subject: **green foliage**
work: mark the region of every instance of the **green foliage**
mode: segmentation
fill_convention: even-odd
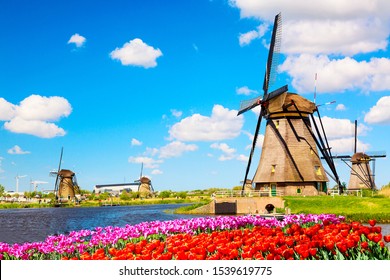
[[[0,196],[3,196],[5,192],[5,187],[4,186],[0,184]]]
[[[170,197],[172,192],[170,191],[161,191],[159,194],[159,196],[161,199],[168,198]]]
[[[364,222],[368,221],[370,219],[375,219],[379,222],[390,223],[390,202],[389,198],[371,197],[341,196],[323,196],[301,197],[295,197],[291,196],[289,197],[284,197],[285,201],[285,206],[290,208],[292,214],[302,213],[309,214],[333,214],[345,216],[347,220],[352,220]]]

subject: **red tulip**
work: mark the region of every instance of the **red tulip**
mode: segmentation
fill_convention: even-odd
[[[376,221],[375,219],[371,219],[368,221],[370,225],[371,226],[373,227],[374,225],[375,227]]]
[[[390,242],[390,235],[387,235],[383,237],[385,242]]]

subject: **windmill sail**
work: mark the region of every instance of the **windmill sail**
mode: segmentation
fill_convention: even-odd
[[[268,56],[264,78],[263,87],[263,99],[258,98],[247,104],[239,110],[238,114],[241,114],[260,105],[262,106],[257,122],[251,149],[246,170],[245,177],[243,183],[242,189],[244,191],[247,180],[254,151],[256,146],[258,136],[260,129],[262,119],[266,112],[265,108],[266,102],[288,90],[286,86],[274,92],[272,96],[268,95],[268,91],[270,83],[275,81],[276,75],[276,69],[278,62],[278,57],[280,52],[281,38],[281,13],[275,16],[274,23],[271,40]]]

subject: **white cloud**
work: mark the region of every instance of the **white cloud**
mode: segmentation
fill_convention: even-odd
[[[156,175],[160,175],[164,173],[162,171],[158,169],[155,169],[151,171],[151,174]]]
[[[238,157],[237,155],[237,160],[239,161],[248,162],[249,158],[250,157],[242,154],[241,153]]]
[[[72,35],[70,39],[68,40],[68,44],[74,43],[78,48],[82,46],[83,46],[86,41],[86,38],[85,37],[80,35],[77,33],[73,35]]]
[[[182,120],[171,127],[169,131],[170,137],[182,141],[216,141],[235,138],[239,135],[243,124],[243,115],[237,116],[237,110],[230,110],[220,105],[214,105],[211,116],[203,116],[199,114],[195,114]]]
[[[15,105],[12,104],[7,101],[3,98],[0,98],[0,121],[4,121],[12,119],[15,115],[16,114],[15,109]]]
[[[143,156],[138,157],[134,157],[130,156],[128,160],[130,163],[134,163],[141,164],[143,163],[145,168],[157,168],[160,166],[158,165],[164,162],[161,160],[156,160],[152,158],[148,157],[141,157]]]
[[[162,55],[161,49],[156,49],[146,44],[140,39],[136,38],[124,44],[121,48],[117,48],[110,53],[111,58],[119,60],[123,65],[129,65],[138,66],[146,68],[156,67],[157,65],[156,59]]]
[[[317,86],[317,92],[342,92],[348,90],[360,90],[364,92],[371,91],[381,91],[390,89],[390,59],[386,58],[371,58],[370,61],[358,61],[352,58],[347,57],[340,59],[331,59],[324,55],[315,56],[311,55],[302,55],[298,56],[289,56],[279,68],[280,71],[288,73],[292,78],[292,84],[299,93],[306,93],[313,92],[314,88],[314,73],[318,73]]]
[[[179,111],[175,109],[171,109],[171,112],[174,117],[179,118],[181,117],[183,113],[181,112],[183,111]]]
[[[23,150],[20,146],[16,145],[15,146],[7,150],[9,151],[6,151],[10,154],[19,154],[17,155],[26,154],[30,154],[30,152],[28,151],[23,151]]]
[[[255,39],[257,39],[263,37],[266,32],[267,32],[269,28],[269,24],[267,23],[266,23],[259,25],[257,28],[257,30],[253,30],[239,35],[239,42],[240,46],[244,46],[249,44]]]
[[[262,134],[258,134],[256,142],[256,148],[262,148],[262,147],[264,140],[264,135]],[[244,134],[247,135],[251,143],[245,147],[247,148],[245,149],[251,149],[253,144],[254,136],[254,135],[247,131],[243,131]]]
[[[231,160],[237,157],[235,156],[236,151],[235,149],[230,147],[225,143],[214,143],[210,145],[211,148],[219,150],[223,153],[219,158],[220,161]]]
[[[25,120],[19,117],[16,117],[4,124],[4,128],[10,131],[15,133],[28,134],[39,137],[44,138],[53,138],[59,136],[63,136],[67,133],[64,130],[53,123],[37,120]]]
[[[132,146],[141,146],[142,144],[142,142],[134,138],[132,138],[131,143]]]
[[[43,138],[52,138],[58,136],[62,136],[66,134],[64,130],[53,123],[63,117],[69,116],[72,110],[71,106],[65,98],[56,96],[52,97],[45,97],[38,95],[31,95],[20,102],[20,105],[14,105],[1,98],[0,101],[0,108],[4,109],[3,113],[0,113],[0,120],[5,120],[4,128],[12,132],[17,133],[28,134]]]
[[[314,88],[313,73],[319,73],[318,92],[342,92],[348,90],[359,90],[363,92],[390,90],[390,60],[386,58],[373,58],[369,61],[361,61],[353,56],[370,53],[387,49],[390,35],[390,17],[386,11],[390,10],[390,2],[386,0],[362,0],[351,4],[350,0],[334,0],[314,1],[298,0],[294,1],[282,0],[267,1],[263,0],[229,0],[230,4],[240,10],[241,18],[256,18],[264,24],[273,24],[274,16],[281,11],[279,7],[283,7],[282,13],[283,29],[281,52],[288,56],[279,70],[288,73],[292,78],[292,84],[299,94],[313,92]],[[240,45],[248,44],[254,39],[259,37],[256,30],[241,35]]]
[[[246,86],[244,86],[236,89],[236,93],[239,95],[247,95],[258,94],[258,91],[250,89]]]
[[[329,140],[329,145],[331,148],[331,152],[333,156],[337,155],[341,155],[342,153],[346,153],[350,155],[353,153],[354,149],[354,137],[349,137],[347,138],[342,138]],[[370,147],[370,145],[361,141],[357,138],[357,151],[363,152],[367,151]]]
[[[69,116],[72,110],[72,108],[68,101],[65,98],[56,96],[50,97],[46,97],[38,95],[31,95],[20,102],[20,105],[16,107],[16,111],[17,115],[25,120],[53,121],[56,121],[60,118]]]
[[[355,129],[355,124],[348,119],[338,119],[325,116],[321,118],[326,134],[327,138],[330,139],[344,138],[353,137]],[[366,135],[370,128],[360,123],[357,128],[357,135]],[[316,122],[318,126],[320,126],[319,119],[315,117]]]
[[[347,110],[346,106],[343,104],[338,104],[335,109],[337,110],[335,111],[343,111]]]
[[[168,158],[177,157],[181,156],[184,152],[195,151],[198,149],[198,146],[194,144],[186,144],[182,142],[178,141],[174,141],[159,149],[159,158]]]
[[[365,115],[364,121],[371,124],[390,124],[390,96],[385,96],[381,98],[380,98],[376,104],[376,105],[371,108],[369,112]]]
[[[385,0],[376,0],[378,1],[365,0],[354,2],[352,6],[350,0],[334,0],[314,1],[298,0],[294,1],[284,0],[276,0],[272,1],[260,0],[230,0],[230,4],[240,10],[241,18],[256,18],[266,23],[273,23],[274,16],[280,12],[280,7],[283,7],[282,13],[283,23],[283,49],[285,53],[335,54],[352,55],[359,53],[366,53],[374,51],[387,49],[387,40],[390,30],[389,18],[387,12],[390,8],[390,3]],[[255,35],[248,35],[249,39]]]

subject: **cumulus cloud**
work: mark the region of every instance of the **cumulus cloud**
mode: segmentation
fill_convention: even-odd
[[[236,151],[235,149],[230,147],[225,143],[214,143],[210,145],[211,148],[216,149],[222,151],[223,154],[219,157],[219,160],[222,161],[231,160],[237,157],[235,153],[236,153]]]
[[[375,1],[365,0],[357,2],[352,5],[349,0],[325,0],[320,2],[314,1],[309,2],[305,0],[290,1],[286,0],[267,1],[265,0],[230,0],[230,4],[240,10],[241,18],[256,18],[265,23],[273,23],[274,16],[280,12],[280,7],[283,7],[282,15],[283,19],[283,49],[285,53],[294,54],[294,53],[331,54],[353,55],[359,53],[366,53],[374,51],[387,49],[387,38],[390,32],[389,18],[385,11],[390,10],[390,3],[385,0],[381,0]],[[250,39],[256,35],[247,35]]]
[[[286,73],[292,77],[292,84],[299,93],[305,93],[312,92],[314,88],[313,74],[318,72],[320,76],[317,89],[318,93],[331,92],[343,92],[349,90],[359,90],[363,92],[390,90],[390,63],[388,58],[373,58],[369,61],[362,61],[354,57],[360,54],[365,54],[387,49],[390,32],[390,18],[386,12],[390,9],[390,2],[385,0],[362,0],[351,5],[349,0],[333,1],[335,0],[313,1],[299,0],[295,1],[281,0],[270,1],[262,0],[229,0],[231,6],[239,9],[241,18],[256,18],[264,24],[272,24],[276,14],[280,12],[280,7],[283,7],[282,16],[283,23],[281,52],[288,56],[279,70]],[[240,35],[240,45],[248,44],[254,39],[259,37],[257,31],[255,30]]]
[[[160,175],[164,173],[162,171],[158,169],[155,169],[151,171],[151,174],[154,175]]]
[[[68,44],[72,44],[72,43],[76,45],[77,48],[81,47],[85,44],[86,40],[86,38],[85,37],[80,35],[77,33],[73,35],[72,35],[70,39],[68,40]]]
[[[141,146],[142,144],[142,142],[134,138],[132,138],[131,143],[132,146]]]
[[[9,151],[6,151],[10,154],[15,154],[19,155],[24,154],[30,154],[30,152],[28,151],[23,151],[23,150],[20,146],[16,145],[15,146],[7,150]]]
[[[211,116],[204,116],[199,114],[195,114],[189,117],[183,119],[179,122],[175,124],[170,128],[169,133],[171,138],[181,141],[216,141],[235,138],[239,135],[243,124],[243,115],[237,116],[237,110],[230,110],[220,105],[214,105]]]
[[[15,110],[16,106],[15,105],[10,103],[3,98],[0,98],[0,121],[6,121],[12,119],[15,115],[16,114]]]
[[[158,165],[164,162],[161,160],[156,160],[150,157],[141,156],[137,157],[131,157],[133,156],[129,157],[128,161],[131,163],[143,164],[145,168],[157,168],[160,166]]]
[[[317,88],[317,93],[332,92],[343,92],[347,90],[361,90],[362,92],[373,91],[382,91],[390,88],[390,59],[386,58],[372,58],[368,61],[358,61],[349,57],[331,60],[328,56],[322,55],[316,56],[303,54],[298,56],[289,56],[279,68],[280,71],[288,73],[292,78],[292,84],[299,93],[306,93],[313,92],[314,86],[313,73],[318,73]]]
[[[383,96],[385,97],[380,98],[376,104],[376,105],[371,108],[369,112],[365,115],[364,121],[370,124],[390,124],[390,96]]]
[[[346,106],[343,104],[338,104],[335,109],[337,110],[335,111],[343,111],[347,110]]]
[[[252,144],[254,139],[254,135],[251,133],[247,131],[243,131],[243,134],[247,135],[248,138],[250,142],[251,143],[246,146],[246,149],[251,149],[253,144]],[[262,147],[264,140],[264,135],[262,134],[258,134],[256,142],[256,148],[262,148]]]
[[[152,68],[157,66],[156,59],[162,55],[161,49],[156,49],[148,45],[138,38],[136,38],[124,44],[121,48],[117,48],[109,54],[112,59],[118,60],[124,65],[129,65],[142,67],[147,68]]]
[[[51,138],[59,136],[63,136],[66,134],[65,130],[53,123],[64,117],[68,117],[72,111],[72,108],[70,104],[65,98],[56,96],[50,97],[46,97],[38,95],[31,95],[20,102],[20,105],[15,105],[8,102],[2,98],[0,100],[0,120],[6,121],[3,128],[15,133],[28,134],[43,138]]]
[[[239,95],[244,95],[248,96],[246,95],[258,94],[258,91],[250,89],[246,86],[244,86],[236,89],[236,93]]]
[[[332,155],[341,155],[342,153],[346,153],[350,155],[353,153],[354,149],[354,137],[347,137],[349,138],[345,138],[335,139],[329,140],[329,145],[331,148]],[[361,141],[357,138],[357,151],[365,152],[366,151],[370,148],[370,145]]]
[[[264,23],[264,24],[259,25],[256,30],[252,30],[250,31],[239,35],[239,42],[240,46],[244,46],[249,44],[254,40],[260,38],[262,38],[269,28],[269,24],[268,23]]]
[[[159,153],[159,158],[168,158],[177,157],[181,156],[184,152],[195,151],[198,149],[198,146],[194,144],[186,144],[182,142],[178,141],[174,141],[160,148]]]

